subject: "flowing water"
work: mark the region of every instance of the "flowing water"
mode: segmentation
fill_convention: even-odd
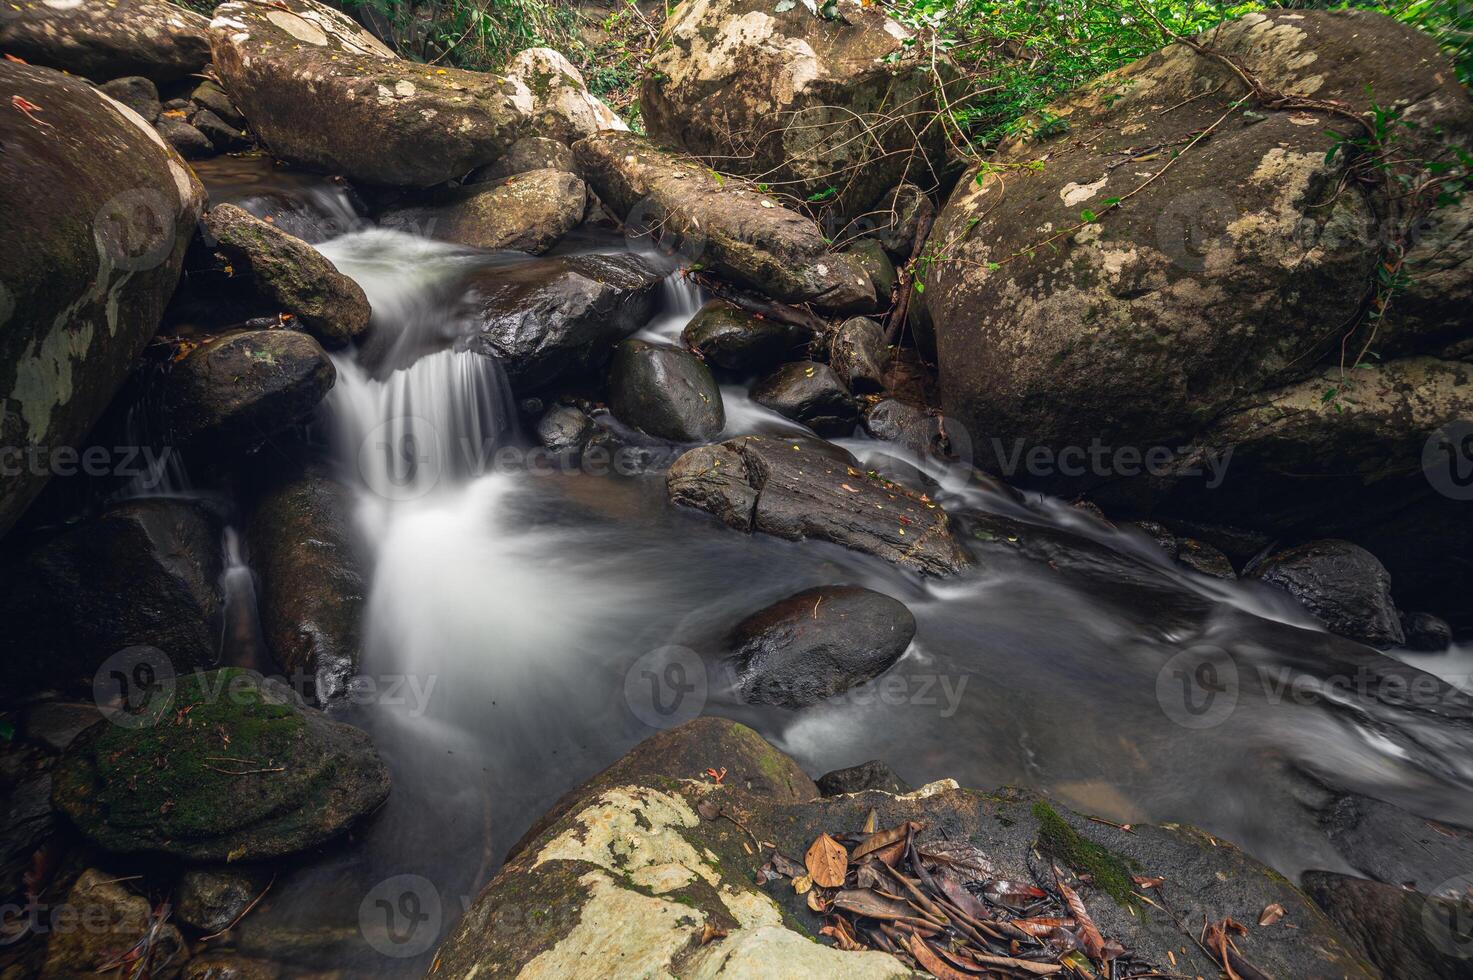
[[[1000,511],[1077,542],[1077,558],[1057,566],[987,550],[975,571],[948,581],[923,581],[884,562],[827,544],[738,535],[701,513],[668,507],[660,473],[632,477],[516,466],[525,443],[505,378],[496,362],[455,347],[468,328],[462,286],[466,272],[515,260],[356,225],[318,246],[366,290],[375,311],[370,342],[334,357],[339,377],[323,413],[373,561],[362,664],[373,693],[334,711],[371,731],[394,776],[391,801],[351,842],[278,882],[265,906],[245,921],[242,946],[363,974],[418,975],[431,946],[383,932],[376,903],[407,880],[434,928],[448,930],[521,833],[559,796],[662,726],[704,710],[748,722],[814,773],[881,757],[914,786],[947,776],[979,789],[1012,783],[1045,791],[1078,808],[1118,822],[1183,821],[1230,839],[1291,877],[1308,867],[1349,870],[1300,801],[1303,771],[1433,818],[1473,827],[1473,733],[1467,699],[1441,688],[1419,700],[1396,695],[1392,682],[1429,669],[1464,687],[1473,650],[1396,661],[1317,629],[1286,597],[1246,583],[1220,583],[1173,564],[1145,535],[1104,526],[1058,501],[1003,495],[959,468],[912,458],[901,448],[858,437],[842,443],[870,466],[906,459],[937,484],[932,496],[956,515]],[[881,683],[797,713],[735,701],[718,666],[722,634],[742,616],[793,592],[823,583],[857,583],[902,599],[919,621],[914,645]],[[729,434],[803,431],[751,402],[741,385],[723,386]],[[672,340],[703,298],[675,277],[645,335]]]

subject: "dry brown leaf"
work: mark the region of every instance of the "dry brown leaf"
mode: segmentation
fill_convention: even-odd
[[[873,851],[888,847],[903,840],[912,832],[919,832],[924,826],[916,821],[908,821],[895,827],[875,832],[855,847],[852,857],[855,861]]]
[[[1118,954],[1107,944],[1092,919],[1081,897],[1062,880],[1062,875],[1055,866],[1056,884],[1070,911],[1077,922],[1076,932],[1085,953],[1093,960],[1102,963]]]
[[[806,893],[812,888],[813,882],[809,875],[805,874],[791,880],[796,893],[801,895]]]
[[[703,927],[699,942],[699,946],[705,946],[716,939],[725,938],[729,935],[727,930],[715,926],[708,922]]]
[[[1282,905],[1277,903],[1272,903],[1264,908],[1259,918],[1258,923],[1261,927],[1269,926],[1274,924],[1284,917],[1286,911]]]
[[[939,980],[974,980],[973,976],[955,969],[946,963],[917,935],[911,933],[908,937],[908,949],[920,964]]]
[[[805,855],[805,866],[814,884],[826,888],[842,888],[848,869],[849,857],[848,852],[844,846],[825,833],[816,838]]]
[[[1132,875],[1132,882],[1142,889],[1147,889],[1157,888],[1165,883],[1165,877],[1153,876]]]

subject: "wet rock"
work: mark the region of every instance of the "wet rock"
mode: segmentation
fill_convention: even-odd
[[[251,145],[249,135],[240,127],[227,123],[209,109],[198,109],[190,119],[190,124],[204,136],[214,148],[222,152],[243,149]]]
[[[1227,580],[1236,579],[1237,575],[1232,562],[1222,551],[1210,544],[1190,538],[1183,538],[1178,541],[1177,561],[1197,572],[1213,577]]]
[[[74,3],[27,3],[8,8],[0,23],[0,49],[34,65],[59,69],[100,82],[124,76],[143,76],[155,82],[173,81],[203,70],[210,59],[208,19],[165,0],[137,0],[127,3],[82,2]]]
[[[61,752],[84,730],[104,718],[96,704],[84,702],[48,701],[36,705],[27,710],[24,717],[23,729],[26,739],[38,742],[52,751]]]
[[[751,391],[752,400],[786,417],[801,423],[823,436],[845,436],[851,434],[860,417],[853,397],[835,370],[828,365],[813,360],[787,363],[758,382]]]
[[[937,453],[945,444],[946,435],[938,419],[919,408],[892,398],[878,401],[867,410],[864,420],[865,429],[876,439],[896,443],[920,458],[926,458]]]
[[[473,184],[502,179],[531,171],[548,169],[561,172],[576,173],[576,167],[572,152],[567,143],[541,136],[526,136],[516,141],[506,153],[494,163],[477,171],[466,183]]]
[[[0,75],[10,96],[45,108],[46,127],[15,110],[0,116],[0,235],[27,245],[0,253],[0,354],[0,447],[49,453],[60,447],[81,447],[157,329],[179,273],[203,200],[203,189],[186,164],[137,115],[84,82],[44,68],[0,60]],[[23,466],[0,482],[0,533],[7,531],[45,483],[50,467]],[[130,22],[137,9],[163,16],[154,3],[140,3],[120,19]],[[0,31],[16,31],[23,19],[5,18]]]
[[[206,933],[215,934],[229,928],[257,898],[270,881],[270,874],[257,870],[249,870],[227,867],[204,867],[185,870],[176,886],[174,912],[177,921]]]
[[[7,895],[20,894],[26,874],[31,871],[34,853],[56,832],[58,822],[51,804],[51,773],[55,754],[32,743],[8,746],[0,756],[0,886]]]
[[[1066,123],[1040,127],[1003,147],[980,182],[965,176],[938,217],[927,246],[945,257],[931,266],[918,307],[936,342],[943,409],[975,432],[1019,436],[1056,450],[1098,437],[1111,446],[1177,446],[1250,395],[1296,382],[1328,364],[1340,368],[1342,342],[1374,277],[1385,232],[1369,234],[1384,206],[1380,192],[1340,194],[1350,161],[1328,153],[1336,138],[1324,112],[1289,106],[1234,113],[1229,107],[1246,92],[1230,66],[1177,43],[1093,82],[1049,109]],[[1310,92],[1360,115],[1372,103],[1401,105],[1418,128],[1401,152],[1430,159],[1448,151],[1441,143],[1473,140],[1473,101],[1431,37],[1376,13],[1335,11],[1253,12],[1212,29],[1209,44],[1282,92]],[[1429,350],[1433,339],[1466,330],[1466,306],[1473,298],[1473,240],[1464,235],[1473,201],[1436,210],[1407,258],[1426,273],[1397,312],[1360,328],[1346,343],[1359,351],[1374,330],[1378,352]],[[1164,145],[1210,127],[1212,138],[1148,167],[1112,165],[1142,147]],[[1048,156],[1043,171],[996,171],[997,165]],[[1073,487],[1102,479],[1090,474],[1064,482]],[[1112,210],[1110,201],[1131,193],[1129,207]],[[1397,454],[1414,463],[1421,441]],[[1258,496],[1252,505],[1275,507],[1272,496]]]
[[[294,325],[312,335],[327,348],[342,347],[367,330],[372,313],[365,294],[355,281],[339,272],[331,261],[307,243],[231,204],[221,204],[209,210],[204,225],[214,250],[226,258],[233,269],[232,278],[246,276],[262,300],[272,305],[272,312],[289,312],[295,319]]]
[[[267,960],[232,955],[225,953],[210,953],[190,960],[185,966],[180,980],[279,980],[283,975],[283,967]]]
[[[10,627],[0,635],[0,661],[6,674],[26,678],[32,689],[49,684],[90,684],[94,673],[111,654],[140,645],[162,651],[177,672],[215,664],[222,601],[217,586],[222,567],[219,523],[213,515],[193,503],[153,498],[125,502],[36,544],[7,563],[0,575],[0,608]]]
[[[571,256],[476,273],[469,280],[479,332],[471,342],[472,348],[498,357],[518,391],[533,391],[562,379],[588,374],[603,366],[616,343],[641,328],[655,311],[662,275],[633,254]]]
[[[913,489],[868,477],[848,453],[830,444],[813,439],[749,436],[687,452],[672,464],[666,481],[670,501],[708,511],[736,530],[759,531],[791,540],[813,538],[877,556],[928,575],[943,576],[960,572],[972,561],[957,540],[946,512]]]
[[[1451,645],[1453,637],[1450,625],[1441,618],[1426,612],[1402,613],[1401,620],[1406,644],[1409,649],[1428,652],[1440,652],[1446,650]]]
[[[1079,891],[1101,933],[1116,939],[1139,960],[1190,976],[1213,976],[1219,968],[1167,918],[1137,909],[1130,874],[1164,876],[1164,897],[1185,921],[1217,921],[1234,913],[1248,917],[1277,902],[1295,928],[1253,928],[1235,940],[1243,956],[1268,976],[1370,978],[1348,938],[1288,882],[1227,843],[1185,827],[1137,825],[1126,835],[1024,793],[973,793],[946,780],[904,797],[872,792],[835,797],[762,795],[746,790],[737,773],[791,770],[793,762],[742,726],[717,718],[704,718],[648,739],[612,767],[564,798],[524,839],[437,952],[446,976],[623,975],[636,971],[711,977],[766,976],[776,962],[795,976],[903,977],[910,971],[892,955],[868,951],[843,952],[814,938],[824,922],[786,878],[759,885],[772,848],[753,849],[748,832],[797,863],[820,833],[854,833],[873,809],[880,828],[918,821],[917,845],[965,847],[978,867],[976,884],[993,879],[1029,881],[1039,858],[1090,880]],[[731,768],[721,786],[689,778],[714,759]],[[518,900],[530,894],[547,913],[529,919]],[[708,925],[720,931],[704,945],[697,941]],[[740,733],[745,751],[732,751]]]
[[[753,315],[723,300],[710,300],[682,329],[681,341],[699,352],[706,362],[718,368],[744,374],[770,368],[795,353],[811,340],[812,336],[787,324]]]
[[[556,405],[547,411],[537,423],[536,431],[539,440],[545,448],[557,455],[575,455],[583,450],[594,433],[595,427],[593,420],[582,410],[566,405]]]
[[[867,238],[843,248],[843,253],[856,259],[874,284],[876,296],[876,309],[884,309],[890,305],[897,281],[897,274],[894,266],[878,242]]]
[[[1306,871],[1301,880],[1306,893],[1353,939],[1388,980],[1445,980],[1466,974],[1467,959],[1455,954],[1473,939],[1468,930],[1468,916],[1473,910],[1466,895],[1454,897],[1433,896],[1391,885],[1324,871]]]
[[[74,916],[72,927],[53,926],[48,940],[45,965],[40,975],[50,978],[96,976],[100,967],[114,962],[152,932],[151,950],[157,964],[170,964],[157,976],[174,977],[187,951],[179,930],[169,923],[155,924],[153,916],[153,906],[147,897],[130,892],[118,877],[90,867],[83,872],[66,896],[63,907],[57,912]]]
[[[509,60],[503,70],[508,77],[521,83],[530,94],[532,107],[525,125],[529,132],[568,144],[606,130],[625,131],[629,128],[608,106],[588,92],[581,74],[563,54],[549,47],[535,47],[521,50]]]
[[[342,13],[310,0],[285,0],[272,6],[232,0],[215,8],[210,35],[215,70],[223,86],[259,138],[280,158],[370,184],[425,187],[458,177],[497,159],[519,137],[530,101],[526,86],[502,76],[431,66],[404,60]]]
[[[853,257],[832,253],[814,222],[781,206],[754,185],[735,179],[720,179],[695,162],[658,149],[650,141],[630,133],[605,133],[579,141],[572,149],[584,178],[605,205],[634,229],[656,229],[661,240],[676,243],[714,271],[784,302],[812,302],[824,308],[841,310],[874,303],[874,288],[860,264]]]
[[[335,369],[317,341],[305,334],[290,330],[232,332],[206,342],[172,365],[158,382],[158,430],[170,433],[172,445],[213,453],[229,449],[254,448],[274,434],[309,417],[336,380]]]
[[[1287,592],[1331,632],[1383,649],[1403,644],[1404,636],[1391,595],[1391,577],[1371,552],[1349,542],[1338,540],[1320,540],[1276,553],[1246,571],[1246,575]]]
[[[162,853],[201,862],[264,860],[306,850],[341,834],[384,802],[389,789],[388,772],[365,733],[303,706],[288,687],[233,668],[179,676],[172,697],[160,700],[151,724],[97,726],[77,738],[54,774],[54,801],[59,810],[96,846],[115,853]]]
[[[149,124],[156,121],[162,110],[158,89],[152,80],[139,76],[126,76],[111,80],[100,86],[101,90],[109,96],[135,112]]]
[[[925,193],[913,183],[903,183],[885,193],[848,227],[845,232],[854,231],[879,242],[891,259],[898,263],[909,261],[915,249],[917,236],[923,223],[928,223],[933,219],[935,208]]]
[[[382,217],[383,226],[485,249],[511,249],[542,255],[582,221],[587,204],[587,192],[583,181],[570,172],[542,169],[514,175],[489,186],[480,183],[447,203],[391,210]]]
[[[614,415],[622,421],[648,434],[678,442],[702,442],[717,436],[725,426],[725,413],[720,391],[709,370],[701,360],[682,348],[630,339],[620,344],[614,356],[609,379],[610,403]]]
[[[797,197],[814,200],[833,228],[867,209],[880,194],[910,176],[923,180],[928,171],[927,157],[942,161],[942,135],[934,124],[937,102],[931,58],[910,32],[877,7],[850,0],[835,3],[833,16],[815,16],[801,4],[779,10],[760,0],[717,0],[678,8],[669,17],[643,83],[640,100],[643,121],[653,139],[711,159],[714,165],[789,188]]]
[[[728,662],[736,673],[741,699],[752,704],[771,704],[793,709],[810,706],[880,676],[901,658],[917,630],[914,617],[903,603],[883,594],[855,586],[822,586],[795,594],[744,619],[732,632]]]
[[[207,79],[196,86],[190,95],[189,101],[203,109],[207,109],[224,122],[235,129],[245,129],[246,120],[223,89],[216,83]]]
[[[154,124],[160,136],[177,152],[186,159],[196,159],[211,156],[216,152],[216,146],[202,131],[184,120],[163,116]]]
[[[883,329],[875,320],[865,317],[856,317],[845,321],[832,335],[829,346],[829,363],[842,382],[853,392],[878,392],[884,389],[884,371],[889,358],[885,346]]]
[[[281,481],[265,493],[249,519],[248,536],[252,566],[259,577],[258,606],[265,638],[277,663],[291,676],[308,675],[312,680],[311,693],[324,703],[341,694],[356,670],[361,646],[361,626],[367,589],[350,520],[352,509],[345,488],[321,473],[309,471]]]
[[[858,765],[835,770],[820,776],[816,782],[822,796],[828,797],[870,791],[876,791],[899,795],[911,792],[913,788],[897,777],[885,762],[878,760],[872,760]]]

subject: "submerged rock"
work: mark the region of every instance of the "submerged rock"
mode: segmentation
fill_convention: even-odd
[[[878,677],[895,664],[905,652],[916,631],[916,620],[904,604],[883,594],[855,586],[824,586],[802,591],[747,617],[734,628],[730,641],[733,651],[727,659],[736,673],[740,696],[748,703],[797,708],[809,706]]]
[[[156,331],[179,274],[203,201],[203,189],[188,167],[141,117],[82,81],[48,69],[0,60],[0,79],[10,97],[44,108],[32,116],[11,106],[0,117],[0,230],[6,241],[26,243],[0,253],[0,427],[0,444],[7,452],[40,453],[41,465],[6,465],[17,471],[0,480],[0,535],[10,528],[47,481],[52,453],[69,446],[79,449]],[[78,14],[88,22],[111,15],[111,6],[88,4]],[[138,10],[165,16],[155,3],[140,3],[118,17],[130,24]],[[0,14],[0,31],[18,30],[23,21]]]
[[[445,203],[387,211],[381,221],[384,226],[484,249],[511,249],[541,255],[582,221],[587,204],[587,192],[582,180],[567,171],[539,169],[512,176],[491,185],[478,184]]]
[[[746,532],[759,531],[791,540],[813,538],[877,556],[928,575],[943,576],[958,573],[972,561],[960,545],[945,511],[915,490],[867,475],[845,450],[814,439],[749,436],[691,450],[677,459],[668,472],[667,491],[671,502],[708,511],[732,528]]]
[[[224,862],[264,860],[307,850],[340,834],[381,805],[389,790],[388,772],[365,733],[302,706],[289,688],[235,668],[179,676],[173,692],[134,725],[105,724],[86,731],[67,751],[54,776],[54,803],[94,845],[112,853],[163,853],[195,861]]]
[[[297,326],[331,349],[344,346],[367,330],[372,313],[363,290],[313,247],[234,205],[221,204],[208,211],[204,228],[212,248],[226,258],[233,268],[233,276],[247,276],[258,294],[280,312],[291,313]]]
[[[636,231],[650,229],[662,240],[678,242],[682,255],[783,302],[811,302],[829,309],[841,310],[874,303],[874,288],[861,264],[851,256],[833,253],[814,222],[783,207],[752,184],[734,179],[722,179],[693,161],[665,152],[635,134],[606,132],[580,141],[572,147],[581,171],[600,200]]]
[[[859,421],[858,408],[851,393],[833,368],[820,362],[802,361],[785,364],[757,383],[750,393],[754,401],[786,417],[809,427],[822,436],[848,436]]]
[[[67,894],[60,912],[72,914],[70,928],[64,920],[49,933],[45,963],[40,975],[49,978],[84,977],[98,975],[100,966],[115,962],[147,936],[150,940],[149,948],[156,964],[170,964],[161,977],[169,976],[187,954],[187,948],[177,928],[172,923],[156,921],[153,904],[147,897],[131,892],[117,876],[89,867],[80,876]]]
[[[0,49],[29,63],[62,70],[100,82],[124,76],[143,76],[155,82],[169,82],[202,71],[210,60],[209,23],[205,17],[166,0],[129,0],[125,3],[88,0],[53,2],[26,0],[8,7],[0,17]]]
[[[612,364],[609,383],[610,406],[618,419],[648,434],[678,442],[697,442],[709,440],[719,434],[725,426],[725,414],[721,393],[709,370],[701,360],[683,348],[631,339],[619,345]]]
[[[1391,577],[1371,552],[1349,542],[1338,540],[1321,540],[1274,554],[1246,571],[1246,577],[1259,580],[1289,593],[1331,632],[1383,649],[1403,644],[1404,637],[1398,615],[1391,596]]]
[[[769,368],[786,359],[812,340],[811,334],[775,320],[758,317],[722,300],[714,299],[705,304],[682,330],[681,341],[695,350],[711,365],[729,371],[745,374]]]

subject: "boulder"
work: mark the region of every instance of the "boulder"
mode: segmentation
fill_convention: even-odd
[[[89,729],[70,746],[54,774],[54,803],[92,844],[115,854],[160,853],[198,862],[256,861],[304,851],[341,834],[382,804],[389,790],[388,772],[365,733],[303,706],[289,687],[234,668],[180,675],[171,694],[134,725],[106,724]]]
[[[395,209],[385,213],[380,221],[384,226],[484,249],[511,249],[541,255],[582,221],[587,204],[587,191],[582,180],[567,171],[544,169],[521,173],[489,185],[477,184],[445,203]]]
[[[50,453],[59,447],[76,447],[95,425],[156,330],[175,286],[203,201],[203,189],[190,170],[141,117],[88,84],[44,68],[0,60],[0,78],[11,97],[43,108],[26,113],[10,108],[0,118],[0,234],[27,247],[6,249],[0,259],[0,445],[9,451]],[[45,483],[49,467],[28,466],[0,482],[0,535],[7,531]],[[0,30],[13,30],[20,21],[0,19]],[[128,18],[152,3],[129,8]]]
[[[1400,615],[1407,648],[1415,651],[1428,652],[1440,652],[1449,648],[1453,640],[1452,628],[1444,619],[1425,612],[1411,612]]]
[[[839,0],[820,16],[804,4],[774,6],[764,0],[705,0],[672,10],[644,78],[640,100],[643,121],[652,138],[711,160],[711,164],[769,182],[802,199],[816,200],[830,229],[867,210],[881,193],[910,177],[928,184],[931,159],[942,164],[943,134],[937,122],[936,78],[931,50],[878,6],[854,0]]]
[[[613,110],[588,92],[581,74],[562,53],[546,46],[521,50],[509,60],[504,70],[508,77],[521,83],[530,94],[533,104],[525,126],[529,132],[567,144],[606,130],[627,131],[628,127]]]
[[[1347,175],[1354,152],[1329,153],[1372,103],[1397,107],[1410,124],[1392,152],[1404,160],[1455,158],[1449,140],[1473,146],[1473,101],[1432,37],[1374,12],[1281,10],[1250,13],[1213,29],[1202,41],[1232,63],[1177,43],[1107,75],[1054,105],[1031,130],[1002,147],[985,172],[964,177],[938,217],[927,247],[934,256],[916,305],[936,345],[943,409],[972,430],[1059,449],[1098,437],[1111,446],[1177,446],[1253,393],[1289,384],[1374,342],[1376,351],[1404,353],[1465,330],[1473,282],[1473,239],[1461,232],[1473,218],[1473,198],[1432,212],[1406,257],[1410,285],[1382,318],[1354,328],[1375,281],[1380,244],[1391,231],[1377,226],[1385,203],[1382,184]],[[1308,97],[1258,105],[1237,73],[1238,64],[1273,91]],[[1041,169],[1010,166],[1044,158]],[[1092,473],[1068,485],[1099,481]]]
[[[229,867],[201,867],[186,870],[180,878],[175,891],[174,915],[176,920],[205,933],[216,934],[232,926],[270,883],[270,876],[257,869],[244,869]]]
[[[111,80],[100,86],[101,90],[110,97],[132,110],[146,122],[153,123],[157,120],[162,110],[158,89],[154,82],[141,76],[127,76]]]
[[[35,65],[59,69],[100,82],[124,76],[143,76],[155,82],[173,81],[203,70],[210,59],[209,23],[206,18],[167,0],[78,0],[74,2],[25,1],[8,7],[0,19],[0,50]]]
[[[238,129],[244,129],[247,124],[246,120],[223,89],[213,81],[206,79],[194,88],[188,100],[200,108],[208,110],[227,124]]]
[[[1332,539],[1312,542],[1274,554],[1245,571],[1245,575],[1287,592],[1331,632],[1379,648],[1398,646],[1404,642],[1404,634],[1391,595],[1391,577],[1373,554],[1350,542]]]
[[[673,463],[667,476],[667,491],[671,502],[708,511],[737,531],[759,531],[790,540],[817,539],[877,556],[926,575],[941,576],[956,574],[972,562],[958,541],[947,513],[924,495],[906,487],[868,475],[845,450],[814,439],[750,436],[690,450]]]
[[[475,172],[465,183],[472,184],[498,180],[535,170],[549,170],[576,173],[576,166],[571,149],[566,143],[543,136],[525,136],[520,139],[496,162]]]
[[[826,797],[870,791],[877,791],[895,795],[901,795],[911,792],[913,788],[895,775],[888,765],[880,760],[872,760],[861,764],[831,771],[819,777],[816,782],[821,795]]]
[[[897,282],[896,268],[878,241],[871,239],[862,239],[843,248],[842,253],[855,259],[865,271],[874,285],[876,294],[875,309],[885,309],[890,306]]]
[[[502,76],[432,66],[403,60],[345,15],[313,0],[284,0],[270,5],[231,0],[216,7],[210,29],[214,68],[230,98],[270,150],[282,159],[370,184],[425,187],[462,176],[497,159],[516,140],[532,103],[526,87]]]
[[[758,382],[750,392],[754,401],[786,417],[809,427],[822,436],[846,436],[851,434],[859,419],[859,413],[852,395],[837,372],[829,365],[814,361],[800,361],[785,364]]]
[[[634,254],[585,254],[491,269],[472,274],[468,281],[478,333],[470,342],[472,349],[498,357],[517,390],[533,391],[557,380],[590,373],[603,366],[616,343],[641,328],[655,311],[662,275]]]
[[[554,405],[538,421],[535,432],[543,446],[557,456],[574,456],[582,451],[595,432],[595,424],[586,412],[568,405]]]
[[[916,248],[918,235],[923,235],[934,219],[935,208],[924,191],[912,183],[902,183],[884,193],[839,236],[841,240],[847,240],[852,233],[878,241],[889,257],[896,263],[908,261]]]
[[[793,771],[793,762],[744,726],[717,718],[703,718],[652,737],[567,797],[531,831],[467,911],[436,954],[434,976],[534,976],[849,977],[861,980],[915,976],[907,962],[873,949],[840,951],[821,911],[838,890],[797,883],[807,851],[823,833],[846,845],[846,860],[862,838],[867,818],[884,831],[915,821],[915,847],[952,859],[931,861],[932,876],[954,875],[955,890],[979,904],[1006,881],[1052,884],[1051,865],[1058,865],[1101,932],[1129,950],[1137,964],[1186,976],[1216,976],[1220,968],[1193,940],[1202,920],[1250,919],[1270,904],[1283,905],[1290,928],[1254,928],[1233,939],[1242,957],[1265,976],[1367,978],[1374,974],[1360,963],[1351,941],[1291,884],[1229,844],[1187,827],[1136,824],[1128,835],[1021,792],[969,792],[947,779],[905,796],[875,791],[814,800],[810,782],[805,796],[751,792],[738,773]],[[1131,875],[1163,877],[1153,900],[1176,911],[1181,926],[1135,899]],[[730,770],[719,786],[701,776],[715,762]],[[526,913],[530,895],[539,914]]]
[[[1473,939],[1468,927],[1473,908],[1467,895],[1443,896],[1428,895],[1402,887],[1325,871],[1306,871],[1301,879],[1305,891],[1354,941],[1387,980],[1447,980],[1467,974],[1466,951]]]
[[[249,135],[241,127],[228,123],[207,108],[201,108],[190,117],[190,125],[200,132],[218,151],[225,152],[247,148],[251,145]]]
[[[824,308],[842,310],[874,303],[874,288],[855,258],[833,253],[817,226],[809,219],[783,207],[751,183],[721,177],[693,161],[658,149],[652,142],[631,133],[604,133],[578,141],[572,148],[581,173],[602,202],[635,232],[650,230],[663,241],[673,242],[685,260],[701,263],[720,274],[784,302],[812,302]]]
[[[285,312],[294,316],[294,326],[314,336],[324,347],[335,348],[346,345],[367,330],[372,312],[365,294],[355,281],[338,271],[331,261],[307,243],[233,205],[222,204],[210,209],[203,224],[208,244],[231,265],[233,277],[246,277],[262,301],[270,304],[272,313]]]
[[[0,661],[7,676],[25,678],[29,689],[56,684],[90,683],[93,674],[108,657],[130,647],[143,646],[160,650],[176,671],[213,666],[217,655],[222,603],[218,582],[223,569],[219,521],[197,504],[178,500],[148,499],[121,502],[96,517],[30,546],[8,562],[0,573],[0,608],[11,625],[0,640]]]
[[[822,586],[797,593],[745,618],[732,631],[728,661],[736,674],[740,696],[747,703],[776,705],[793,709],[806,707],[876,678],[896,663],[906,651],[916,631],[915,618],[904,604],[888,596],[858,586]]]
[[[885,388],[885,368],[889,359],[884,340],[884,331],[876,321],[867,317],[855,317],[843,322],[829,340],[829,363],[843,384],[856,393],[880,392]]]
[[[725,426],[725,414],[721,393],[709,370],[701,360],[681,347],[630,339],[621,343],[615,353],[609,379],[610,406],[616,418],[648,434],[677,442],[702,442],[717,436]]]
[[[217,454],[230,450],[253,449],[278,432],[310,417],[336,380],[335,368],[316,340],[292,329],[232,332],[207,341],[169,365],[157,382],[156,431],[169,433],[170,444],[194,452]]]
[[[743,374],[768,369],[798,352],[813,339],[811,334],[779,321],[756,316],[722,300],[714,299],[705,304],[681,331],[682,342],[699,353],[713,367]]]
[[[185,159],[196,159],[210,156],[216,153],[217,147],[201,130],[181,119],[164,116],[157,120],[155,127],[162,138]]]
[[[188,950],[179,931],[172,923],[156,919],[153,904],[148,897],[131,892],[118,876],[89,867],[79,877],[55,912],[64,918],[59,922],[53,921],[47,945],[45,963],[40,975],[47,978],[79,978],[103,973],[103,967],[114,965],[146,936],[150,938],[150,963],[156,964],[158,972],[149,973],[164,978],[175,976]],[[123,968],[115,967],[107,973],[121,973]]]
[[[309,692],[324,704],[343,692],[357,668],[361,643],[361,628],[367,587],[350,521],[352,510],[345,488],[320,473],[309,471],[278,482],[262,496],[250,518],[247,531],[252,567],[259,577],[258,605],[264,637],[277,663],[290,675],[310,677]]]

